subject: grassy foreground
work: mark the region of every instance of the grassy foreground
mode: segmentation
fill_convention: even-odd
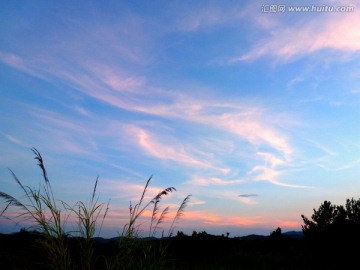
[[[203,232],[196,235],[188,236],[181,234],[170,238],[162,239],[147,238],[134,240],[131,254],[127,254],[128,259],[112,269],[252,269],[299,269],[353,269],[357,262],[357,247],[350,247],[347,238],[342,243],[330,241],[325,244],[315,243],[302,239],[288,237],[284,235],[262,237],[234,238],[210,235]],[[10,235],[0,235],[0,269],[48,269],[49,260],[43,255],[47,253],[42,247],[35,244],[44,236],[40,234],[24,231]],[[94,255],[98,259],[87,269],[109,269],[108,261],[116,254],[120,239],[92,239]],[[72,269],[82,269],[81,264],[79,243],[76,238],[68,238],[68,244],[69,252],[72,263]],[[164,246],[166,246],[164,253],[159,255]],[[132,264],[128,264],[130,260],[134,260]]]
[[[148,269],[161,266],[166,246],[159,245],[155,247],[138,239],[139,218],[148,210],[152,212],[150,221],[149,236],[154,236],[164,221],[169,211],[169,206],[160,211],[160,204],[163,197],[175,191],[175,187],[169,187],[162,190],[150,200],[146,201],[146,194],[152,177],[147,180],[140,198],[138,202],[129,206],[129,219],[123,228],[118,228],[122,232],[118,240],[106,246],[102,246],[100,250],[112,250],[108,252],[98,252],[98,242],[93,241],[96,231],[100,232],[101,228],[109,210],[109,204],[100,203],[97,192],[98,178],[96,180],[90,198],[88,202],[79,201],[72,205],[55,197],[52,188],[41,154],[36,148],[32,149],[42,173],[42,177],[38,188],[24,185],[14,172],[10,170],[15,181],[24,195],[22,199],[18,199],[7,193],[0,191],[0,197],[5,202],[5,206],[0,216],[14,221],[14,224],[25,221],[33,224],[30,228],[33,233],[27,233],[23,232],[10,238],[2,236],[1,256],[0,269],[27,269],[33,267],[37,269],[57,269],[61,270],[76,269]],[[172,220],[167,237],[171,236],[177,222],[181,217],[190,198],[189,194],[184,198]],[[7,211],[14,207],[18,213],[16,217],[6,216]],[[66,230],[69,220],[76,224],[77,229],[70,231]],[[25,256],[25,261],[18,257],[20,250],[26,253],[30,252],[31,256]],[[24,268],[12,267],[11,263],[16,264],[24,261]],[[32,262],[27,267],[26,263],[29,258]],[[8,251],[7,246],[15,248]],[[6,258],[13,258],[10,262]]]
[[[15,219],[19,221],[32,222],[33,226],[14,234],[0,234],[0,269],[72,269],[192,269],[307,269],[357,269],[360,237],[360,200],[347,200],[346,206],[335,206],[326,201],[312,215],[311,220],[302,215],[305,224],[303,228],[304,238],[294,238],[281,233],[281,228],[276,229],[269,237],[257,236],[238,238],[231,238],[225,235],[219,236],[210,235],[205,232],[195,233],[189,236],[179,231],[174,237],[174,227],[183,214],[190,197],[186,196],[178,208],[167,233],[160,240],[154,237],[167,216],[170,208],[160,206],[163,197],[175,191],[174,187],[165,188],[147,202],[146,195],[151,179],[148,179],[138,202],[129,204],[129,220],[121,230],[120,236],[113,239],[104,239],[95,237],[95,233],[100,231],[109,210],[109,203],[101,203],[97,192],[98,180],[97,178],[88,202],[77,201],[73,206],[55,197],[41,155],[36,149],[32,149],[43,176],[37,188],[27,186],[11,171],[13,177],[23,194],[22,198],[18,199],[7,193],[0,191],[0,197],[6,204],[0,214],[1,218]],[[152,213],[149,222],[149,238],[138,238],[139,219],[148,209]],[[68,220],[75,221],[77,229],[70,231],[65,230]],[[9,209],[17,209],[17,217],[7,216]]]

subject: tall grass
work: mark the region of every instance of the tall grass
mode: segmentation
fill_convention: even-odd
[[[27,186],[24,186],[12,170],[10,171],[15,181],[25,195],[23,200],[19,200],[7,193],[0,191],[0,198],[5,201],[6,205],[0,216],[4,216],[10,206],[18,207],[19,211],[18,217],[32,221],[34,225],[30,227],[41,232],[43,237],[39,243],[47,253],[49,261],[49,267],[56,269],[95,269],[96,261],[92,239],[97,230],[100,232],[109,210],[109,204],[99,203],[99,196],[97,192],[98,179],[97,177],[90,198],[88,202],[78,201],[73,206],[54,197],[50,181],[41,154],[36,148],[31,148],[43,175],[38,189]],[[160,211],[162,198],[177,190],[173,187],[169,187],[162,190],[147,202],[146,195],[152,176],[147,181],[138,202],[134,205],[130,201],[129,212],[129,220],[123,228],[115,252],[111,258],[105,258],[104,266],[108,269],[149,269],[160,267],[167,247],[161,242],[154,244],[139,241],[140,219],[148,209],[152,209],[149,230],[149,236],[155,236],[161,225],[165,220],[169,212],[169,206]],[[80,248],[80,266],[71,260],[68,236],[78,236],[78,244]],[[190,197],[189,194],[181,203],[173,219],[167,235],[171,237],[176,224],[183,214]],[[70,232],[65,232],[65,226],[70,218],[74,218],[77,224],[77,230]]]
[[[7,205],[0,215],[3,215],[10,205],[20,208],[20,212],[18,216],[34,222],[34,229],[39,230],[44,233],[44,239],[41,243],[42,247],[48,252],[51,266],[55,269],[69,269],[71,264],[68,250],[67,239],[67,235],[64,229],[66,221],[66,215],[63,215],[62,211],[54,197],[51,185],[44,164],[42,157],[38,150],[34,148],[31,149],[35,155],[35,159],[38,161],[38,165],[41,169],[43,177],[42,178],[38,189],[23,185],[14,172],[10,170],[14,179],[25,195],[24,201],[21,201],[6,193],[0,191],[0,198],[4,199]]]
[[[64,204],[68,210],[74,214],[77,221],[78,231],[80,235],[79,241],[80,249],[80,253],[81,269],[92,269],[95,263],[96,257],[94,257],[94,251],[92,238],[94,237],[99,221],[101,221],[99,230],[99,234],[109,209],[109,201],[104,212],[103,210],[104,204],[98,202],[99,197],[96,192],[97,192],[98,177],[97,177],[90,200],[87,204],[79,200],[74,207],[71,206],[64,202]]]
[[[164,255],[167,247],[162,242],[149,244],[149,242],[139,241],[138,236],[140,224],[139,219],[146,210],[151,209],[151,214],[149,232],[149,236],[154,237],[161,223],[163,223],[169,212],[169,207],[167,206],[159,213],[162,198],[177,190],[173,187],[168,187],[162,190],[158,193],[150,200],[146,202],[145,197],[152,177],[150,177],[145,184],[142,194],[138,202],[134,205],[130,201],[129,210],[129,222],[124,226],[118,245],[118,249],[116,254],[108,268],[111,269],[148,269],[159,268],[163,265]],[[168,236],[171,236],[170,233],[174,227],[174,225],[181,216],[190,197],[190,195],[185,198],[177,211],[170,228]]]
[[[179,207],[173,220],[168,233],[168,237],[171,237],[175,228],[175,226],[178,220],[183,216],[186,205],[187,205],[191,195],[187,195],[182,202]]]
[[[150,232],[156,228],[152,229],[152,225],[156,220],[156,216],[158,208],[158,205],[162,198],[163,197],[177,190],[173,187],[166,188],[161,191],[154,197],[150,201],[143,205],[145,195],[152,177],[150,177],[147,181],[143,190],[142,195],[138,203],[133,206],[130,201],[129,214],[130,214],[129,219],[129,223],[125,225],[123,232],[123,236],[132,237],[136,236],[137,229],[136,222],[138,219],[144,212],[147,209],[153,204],[154,206],[151,219],[150,226]],[[162,216],[162,220],[163,219],[167,211],[165,211]],[[158,221],[160,221],[161,216]]]

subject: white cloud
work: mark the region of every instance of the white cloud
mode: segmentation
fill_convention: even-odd
[[[191,180],[187,181],[187,183],[192,185],[207,186],[213,185],[220,186],[225,186],[229,185],[240,184],[246,182],[245,180],[241,179],[235,180],[233,179],[229,180],[213,177],[205,178],[207,177],[201,176],[194,176]]]
[[[156,139],[154,135],[147,131],[143,129],[139,128],[135,126],[129,126],[128,130],[137,140],[138,145],[147,153],[152,156],[162,160],[168,160],[188,166],[218,170],[222,171],[222,168],[218,168],[207,159],[201,159],[197,157],[193,154],[194,150],[192,146],[185,146],[182,144],[173,145],[173,143],[166,143],[163,136],[161,143],[160,140]]]
[[[265,26],[268,36],[255,44],[249,52],[239,57],[234,58],[229,62],[243,61],[252,60],[267,55],[286,60],[292,58],[313,53],[325,49],[329,49],[345,53],[354,53],[360,51],[360,18],[355,6],[355,11],[347,13],[330,13],[325,16],[313,16],[305,22],[301,20],[294,24],[289,24],[285,21],[274,24],[269,29]]]
[[[349,92],[352,94],[356,95],[360,94],[360,89],[354,88],[356,89],[353,89]]]
[[[276,115],[267,109],[254,105],[248,105],[244,102],[224,102],[210,98],[200,99],[185,95],[154,88],[147,84],[145,78],[124,71],[116,65],[91,60],[77,63],[81,68],[77,69],[71,68],[70,70],[59,61],[54,63],[41,61],[32,63],[15,55],[11,57],[17,61],[7,61],[11,65],[34,76],[44,78],[48,81],[60,80],[72,88],[103,103],[134,113],[141,113],[149,117],[157,117],[156,125],[170,120],[174,123],[181,121],[183,126],[191,129],[190,133],[196,140],[186,140],[175,134],[171,134],[167,131],[163,133],[155,128],[148,130],[135,123],[127,132],[137,141],[132,141],[146,153],[151,156],[161,160],[168,160],[180,164],[211,171],[213,175],[206,183],[219,185],[241,183],[241,177],[229,169],[227,162],[227,155],[237,153],[232,145],[232,153],[206,146],[205,140],[201,140],[194,127],[208,129],[207,137],[211,140],[222,140],[229,141],[231,145],[244,144],[253,145],[253,150],[247,156],[253,156],[260,152],[260,162],[252,166],[258,168],[263,165],[263,174],[269,176],[271,168],[272,177],[260,177],[274,184],[279,175],[277,169],[279,165],[284,166],[292,160],[293,149],[286,136],[279,127],[287,124],[282,117],[281,124]],[[84,134],[83,128],[74,123],[63,121],[42,112],[38,117],[43,119],[50,117],[52,124],[67,128],[76,134]],[[65,146],[73,152],[81,153],[82,148],[88,153],[83,142],[81,148],[76,147],[80,140],[71,140],[60,134],[61,130],[56,133],[67,142]],[[233,179],[224,180],[222,176],[231,174],[235,175]],[[102,132],[106,132],[106,125],[112,123],[108,122],[103,125]],[[267,147],[270,151],[257,151],[262,147]],[[97,132],[91,131],[93,137],[101,136]],[[204,184],[204,180],[199,179],[193,183]],[[85,143],[92,143],[91,140]],[[31,72],[36,69],[36,73]],[[12,64],[13,62],[21,65]]]
[[[46,79],[46,76],[43,76],[42,72],[37,70],[37,64],[30,60],[19,56],[14,54],[2,52],[0,50],[0,62],[2,62],[14,68],[23,72],[31,75],[38,78],[45,79]]]

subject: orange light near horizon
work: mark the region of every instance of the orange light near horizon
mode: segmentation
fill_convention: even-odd
[[[283,221],[279,223],[279,227],[282,228],[301,228],[301,223],[296,221]]]

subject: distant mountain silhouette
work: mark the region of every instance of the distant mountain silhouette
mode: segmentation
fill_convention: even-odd
[[[270,237],[266,235],[251,234],[249,235],[238,237],[234,237],[234,239],[249,240],[259,240],[264,239]],[[293,239],[302,239],[303,237],[303,232],[301,231],[290,231],[282,233],[282,236]],[[96,237],[92,238],[94,241],[102,244],[106,244],[106,243],[119,241],[120,237],[105,238],[101,237]],[[163,238],[149,237],[145,237],[141,238],[138,238],[138,240],[145,241],[153,241],[162,239],[163,240],[167,240],[171,238],[167,237]],[[219,236],[208,234],[206,235],[209,237],[217,237]]]
[[[282,235],[289,238],[296,239],[302,239],[304,236],[302,231],[287,231],[289,232],[284,232]]]
[[[91,239],[98,243],[102,244],[106,244],[110,242],[115,242],[119,240],[120,239],[119,237],[107,238],[97,237],[95,237]]]
[[[267,236],[254,234],[252,234],[245,236],[239,238],[242,240],[259,240],[267,238]]]

